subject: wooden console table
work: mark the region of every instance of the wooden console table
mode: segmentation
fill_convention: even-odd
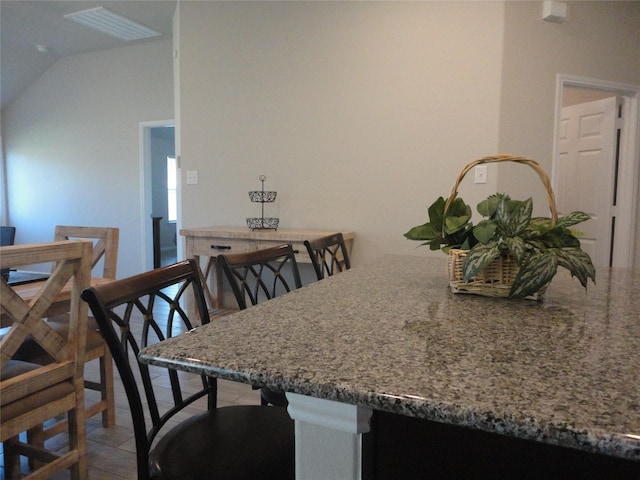
[[[203,227],[182,229],[179,234],[185,237],[185,250],[186,258],[195,258],[202,271],[205,295],[210,311],[224,307],[221,272],[216,260],[217,255],[228,253],[238,253],[266,248],[290,242],[296,252],[296,261],[300,263],[307,263],[311,262],[303,242],[309,240],[336,233],[337,230],[259,230],[253,231],[245,227]],[[347,246],[347,250],[350,255],[355,236],[354,232],[342,232]]]

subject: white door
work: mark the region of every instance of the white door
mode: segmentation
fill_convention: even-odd
[[[608,98],[563,108],[559,136],[559,152],[556,169],[556,197],[559,214],[563,215],[578,210],[589,214],[592,218],[588,221],[574,227],[584,235],[580,238],[583,250],[589,254],[596,267],[610,266],[612,255],[612,243],[615,225],[614,212],[616,188],[617,112],[617,97]]]

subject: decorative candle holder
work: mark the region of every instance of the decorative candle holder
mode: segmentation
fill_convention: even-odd
[[[252,230],[257,230],[268,229],[277,230],[279,223],[279,219],[277,218],[264,216],[264,203],[274,203],[278,192],[274,191],[264,191],[264,184],[266,180],[266,176],[262,175],[259,178],[263,187],[260,191],[249,191],[249,197],[251,202],[261,204],[261,217],[246,218],[247,226]]]

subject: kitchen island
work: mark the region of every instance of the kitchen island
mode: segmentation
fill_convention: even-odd
[[[516,301],[450,293],[444,259],[409,256],[386,256],[371,264],[356,267],[260,305],[217,320],[194,331],[145,349],[140,356],[143,362],[288,391],[289,412],[296,421],[296,466],[298,478],[359,478],[370,474],[373,462],[367,440],[374,412],[484,433],[497,437],[579,452],[619,464],[623,473],[640,471],[640,272],[598,269],[597,285],[589,284],[587,292],[563,270],[555,277],[542,302],[526,300]]]

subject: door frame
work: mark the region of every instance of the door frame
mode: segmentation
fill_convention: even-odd
[[[623,98],[623,108],[622,131],[620,141],[617,204],[615,210],[616,220],[616,234],[614,240],[614,247],[613,266],[618,267],[631,268],[635,266],[635,252],[637,232],[640,226],[634,213],[639,203],[640,175],[640,101],[640,86],[562,74],[557,74],[556,88],[552,172],[552,182],[554,189],[557,188],[557,159],[559,151],[559,131],[563,98],[563,89],[567,87],[580,88],[610,92],[615,95]]]
[[[140,167],[140,187],[141,217],[139,220],[142,250],[142,271],[148,271],[153,269],[153,242],[152,219],[151,221],[153,203],[152,200],[152,174],[151,151],[151,129],[159,127],[175,127],[175,119],[139,122],[139,145]]]

